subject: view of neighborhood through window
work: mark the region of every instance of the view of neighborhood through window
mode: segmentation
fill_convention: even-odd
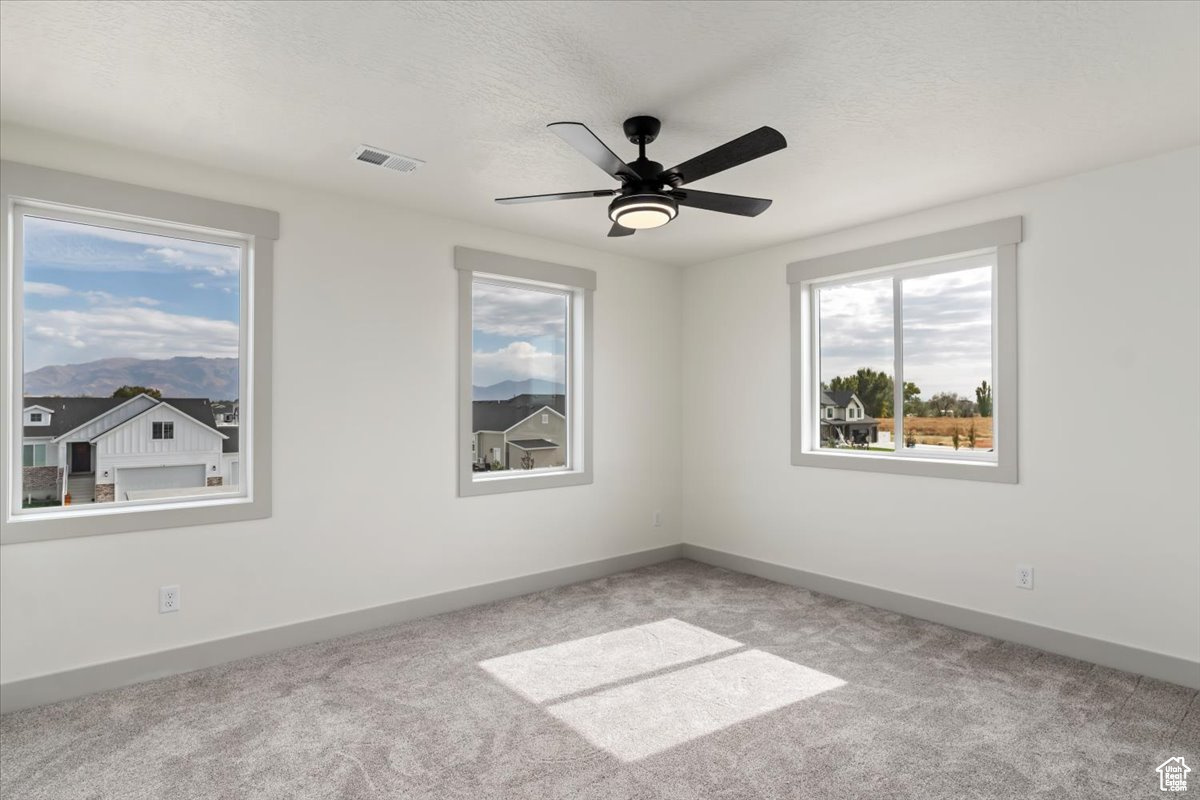
[[[18,475],[22,509],[72,511],[103,504],[200,499],[238,493],[242,457],[238,421],[240,390],[240,341],[245,245],[237,240],[204,236],[70,212],[17,207],[16,220],[17,263],[22,282],[22,466]]]
[[[848,452],[897,452],[897,444],[904,455],[994,461],[993,429],[992,298],[993,269],[986,259],[974,258],[896,271],[885,277],[817,288],[817,323],[819,336],[820,398],[818,413],[821,449],[844,449]],[[903,381],[903,410],[897,442],[895,379],[898,373]],[[898,360],[895,345],[897,292],[902,340]]]
[[[888,435],[879,435],[880,426],[891,418],[894,353],[894,338],[892,281],[891,277],[858,283],[819,288],[820,394],[819,398],[820,442],[821,448],[851,448],[867,450],[894,450],[894,445]]]
[[[569,464],[567,392],[570,292],[536,286],[476,277],[472,283],[472,469],[477,479],[498,471],[563,469]]]
[[[954,451],[955,457],[994,458],[992,431],[992,267],[982,267],[902,279],[903,356],[905,396],[904,440],[908,451]]]

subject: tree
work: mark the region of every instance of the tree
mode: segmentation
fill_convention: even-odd
[[[947,415],[951,413],[956,409],[959,399],[956,393],[941,392],[933,395],[929,401],[929,407],[939,415]]]
[[[970,448],[975,450],[977,441],[977,429],[975,420],[972,418],[971,424],[966,434],[966,438]]]
[[[904,411],[905,415],[914,416],[923,416],[925,411],[925,404],[920,398],[921,391],[919,387],[913,383],[905,381],[904,390]]]
[[[142,394],[147,394],[157,399],[161,399],[161,391],[157,389],[139,386],[128,385],[124,385],[115,390],[111,396],[114,398],[132,398]]]
[[[978,412],[981,417],[991,417],[993,405],[992,402],[992,388],[985,379],[975,390],[977,401]]]
[[[893,403],[892,399],[894,383],[890,375],[865,367],[859,369],[853,376],[833,378],[828,385],[830,391],[849,391],[854,393],[864,405],[865,413],[869,416],[878,418],[892,416]]]
[[[956,402],[954,410],[955,416],[964,417],[974,417],[976,410],[976,406],[975,402],[965,397],[960,397]]]

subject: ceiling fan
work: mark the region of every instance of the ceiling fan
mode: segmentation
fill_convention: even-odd
[[[609,218],[614,222],[607,236],[628,236],[640,229],[660,227],[677,217],[679,205],[744,216],[757,216],[771,205],[771,200],[679,188],[685,185],[785,148],[786,140],[776,129],[764,126],[669,169],[645,157],[646,146],[656,139],[661,129],[661,121],[651,116],[636,116],[624,121],[623,129],[630,142],[638,145],[640,157],[629,163],[622,162],[586,125],[576,122],[558,122],[548,125],[549,129],[622,184],[621,188],[526,196],[497,198],[496,203],[509,204],[616,196],[609,207]]]

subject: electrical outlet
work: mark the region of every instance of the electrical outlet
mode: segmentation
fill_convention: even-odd
[[[653,515],[653,527],[662,527],[662,512],[656,510]]]
[[[159,596],[159,613],[169,613],[179,611],[181,607],[181,588],[177,585],[160,587]]]
[[[1034,567],[1026,565],[1018,565],[1016,568],[1016,578],[1015,583],[1018,588],[1030,590],[1034,589]]]

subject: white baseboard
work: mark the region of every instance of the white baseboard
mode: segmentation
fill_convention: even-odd
[[[344,636],[386,626],[591,579],[678,558],[683,546],[676,544],[489,583],[273,628],[0,684],[0,714],[28,708],[267,653]]]
[[[1200,690],[1200,663],[1178,657],[1055,629],[1005,617],[802,570],[685,542],[682,546],[683,557],[707,564],[799,587],[988,636],[1029,646],[1049,652],[1166,681]]]

